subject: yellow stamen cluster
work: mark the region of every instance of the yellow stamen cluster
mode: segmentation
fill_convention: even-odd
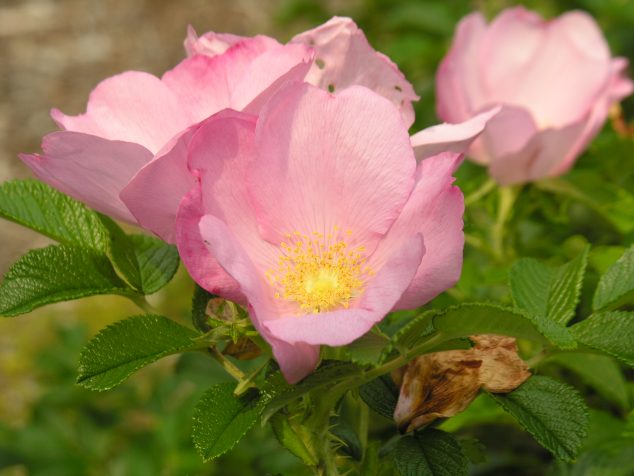
[[[275,297],[297,303],[302,311],[316,313],[332,310],[338,307],[348,308],[352,299],[360,294],[366,278],[374,273],[365,265],[366,259],[363,246],[352,248],[341,236],[336,228],[335,233],[325,236],[321,233],[315,232],[310,236],[297,232],[286,235],[287,240],[281,243],[281,253],[277,268],[267,273],[267,279],[276,288]],[[351,231],[345,233],[350,236]]]

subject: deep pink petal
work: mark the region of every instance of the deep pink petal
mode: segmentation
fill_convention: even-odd
[[[418,234],[409,237],[397,247],[392,249],[391,255],[368,283],[358,304],[353,308],[299,316],[270,317],[264,321],[264,326],[277,338],[292,343],[323,344],[333,346],[346,345],[360,337],[371,329],[373,325],[382,320],[391,310],[411,283],[425,253],[422,236]]]
[[[281,243],[285,234],[297,231],[309,234],[317,231],[327,235],[337,228],[349,230],[355,241],[364,243],[371,250],[380,236],[385,233],[400,211],[411,190],[415,165],[415,159],[406,130],[398,112],[389,101],[363,87],[351,87],[335,97],[308,84],[293,84],[278,93],[262,112],[257,126],[256,137],[259,156],[248,171],[247,182],[263,236],[273,243]]]
[[[195,177],[190,171],[187,165],[187,153],[189,144],[197,126],[193,126],[171,140],[156,157],[139,170],[126,187],[121,191],[120,198],[142,227],[154,233],[168,243],[175,243],[175,224],[177,211],[182,198],[197,183]]]
[[[101,82],[90,94],[86,113],[76,116],[67,116],[57,110],[52,111],[53,118],[62,127],[68,131],[82,132],[108,139],[137,143],[156,153],[175,135],[190,125],[188,113],[171,90],[156,77],[146,73],[131,71],[108,78]]]
[[[200,187],[196,186],[184,197],[179,208],[176,223],[176,241],[180,256],[191,277],[202,287],[211,293],[241,304],[246,304],[246,298],[240,289],[240,285],[220,266],[214,255],[210,253],[201,235],[199,225],[200,220],[204,214]]]
[[[103,213],[118,219],[132,223],[137,222],[119,198],[119,194],[136,172],[152,158],[151,152],[137,144],[119,141],[111,141],[83,133],[60,131],[45,136],[42,143],[43,154],[21,154],[20,158],[31,168],[38,178],[70,196],[84,202],[89,206]]]
[[[236,235],[219,219],[211,215],[205,215],[200,222],[200,231],[209,250],[227,272],[239,282],[242,292],[247,296],[250,306],[250,315],[255,327],[266,341],[271,344],[274,355],[285,377],[289,383],[295,383],[313,371],[319,359],[319,347],[303,343],[294,344],[275,338],[263,324],[263,320],[276,306],[271,293],[267,292],[265,283],[261,274],[240,244]]]
[[[439,117],[446,122],[455,123],[466,121],[478,110],[486,104],[484,97],[480,80],[480,64],[478,60],[480,47],[486,28],[486,21],[481,13],[472,13],[459,22],[451,49],[439,66],[436,77],[437,112]]]
[[[334,17],[323,25],[295,36],[290,42],[305,44],[315,49],[316,61],[307,77],[307,81],[324,89],[339,91],[353,85],[359,85],[367,87],[392,101],[401,111],[404,121],[408,127],[413,123],[414,115],[411,102],[419,99],[412,86],[392,61],[372,48],[361,29],[350,18]]]
[[[500,107],[496,107],[484,112],[483,112],[464,122],[456,124],[451,124],[445,123],[427,128],[415,134],[411,138],[411,142],[414,149],[415,155],[418,161],[437,155],[443,152],[466,153],[473,141],[483,132],[488,121],[500,112]]]

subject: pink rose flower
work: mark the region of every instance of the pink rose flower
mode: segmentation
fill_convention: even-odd
[[[461,154],[443,153],[418,161],[398,109],[388,100],[364,87],[352,86],[334,95],[306,83],[293,83],[278,91],[257,116],[226,110],[204,121],[189,141],[186,166],[198,180],[181,202],[176,223],[176,240],[182,259],[193,278],[208,291],[248,306],[255,327],[269,343],[286,379],[293,384],[311,372],[318,362],[320,345],[341,346],[358,339],[392,310],[419,307],[455,283],[461,272],[463,242],[463,196],[451,177],[461,160]],[[438,143],[446,139],[441,132]]]
[[[177,153],[174,147],[177,137],[191,134],[191,128],[204,119],[225,108],[255,112],[277,88],[287,80],[302,80],[310,68],[313,55],[309,48],[302,45],[281,45],[272,38],[257,36],[236,41],[215,57],[203,55],[191,56],[159,78],[144,72],[130,71],[104,80],[91,92],[86,113],[70,117],[55,109],[51,116],[63,130],[45,136],[42,144],[43,154],[21,154],[21,158],[40,179],[101,212],[131,223],[137,223],[135,218],[121,200],[120,194],[132,177],[154,157]],[[165,234],[169,242],[170,233]]]
[[[545,21],[535,13],[517,7],[503,11],[488,26],[480,13],[473,13],[462,20],[457,28],[452,47],[440,66],[437,75],[437,111],[442,120],[453,123],[464,121],[480,111],[495,105],[503,105],[501,112],[488,123],[486,131],[471,147],[469,155],[476,161],[488,165],[493,178],[503,185],[530,181],[565,173],[603,125],[611,105],[630,94],[634,88],[632,82],[623,75],[628,61],[623,58],[612,58],[607,44],[593,18],[584,12],[570,12],[550,21]]]
[[[295,36],[289,44],[304,45],[313,49],[315,53],[315,59],[305,81],[326,90],[333,92],[355,85],[365,86],[390,100],[400,109],[403,119],[408,127],[414,123],[414,114],[412,102],[419,99],[412,86],[395,64],[386,56],[372,48],[365,36],[352,19],[343,17],[335,17],[318,27]],[[184,45],[189,55],[203,54],[213,56],[224,52],[227,47],[244,38],[239,36],[220,34],[209,32],[199,37],[191,27]]]

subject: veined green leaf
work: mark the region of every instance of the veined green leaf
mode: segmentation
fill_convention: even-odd
[[[165,317],[156,315],[140,315],[118,322],[104,329],[91,340],[83,350],[80,357],[77,383],[87,388],[100,391],[107,390],[119,384],[137,370],[165,356],[201,347],[194,340],[199,334]]]
[[[61,243],[89,248],[95,251],[103,252],[107,250],[109,237],[96,212],[92,211],[83,204],[61,193],[41,182],[34,180],[14,180],[0,185],[0,217],[32,229]]]
[[[233,393],[235,384],[231,383],[222,383],[213,386],[205,392],[196,406],[193,421],[193,438],[196,449],[205,461],[209,461],[230,450],[248,431],[257,421],[262,410],[262,406],[258,404],[257,392],[250,392],[240,397],[236,397]]]
[[[394,383],[389,375],[383,375],[359,387],[359,394],[362,400],[373,410],[389,420],[393,420],[393,416],[399,396],[399,390]]]
[[[399,440],[395,448],[393,455],[395,466],[401,476],[466,476],[469,472],[469,463],[459,443],[448,433],[434,429],[429,429],[411,436],[407,436]]]
[[[600,279],[593,298],[593,310],[598,310],[608,308],[613,309],[634,299],[634,244],[612,265]]]
[[[571,387],[561,382],[542,376],[533,376],[512,392],[507,394],[490,394],[494,399],[508,412],[543,446],[559,458],[566,461],[571,461],[575,459],[587,432],[588,422],[588,410],[581,396]]]
[[[547,266],[539,261],[531,258],[523,258],[514,263],[510,271],[509,280],[512,295],[517,306],[526,310],[533,315],[541,317],[546,317],[562,325],[567,324],[574,316],[574,312],[578,303],[587,263],[588,247],[580,255],[571,261],[557,268]]]
[[[631,367],[634,367],[634,313],[630,312],[616,311],[595,314],[584,320],[574,325],[570,328],[573,333],[579,342],[593,348],[604,352],[622,361]]]
[[[554,355],[545,362],[553,362],[563,366],[571,370],[577,374],[588,384],[597,390],[603,397],[619,406],[623,410],[629,410],[629,401],[626,384],[622,371],[612,358],[607,356],[595,354],[583,353],[563,353]]]
[[[123,276],[135,289],[144,294],[151,294],[157,291],[169,282],[177,270],[179,263],[178,253],[175,246],[166,243],[156,238],[145,235],[127,235],[113,220],[106,216],[100,215],[101,222],[108,231],[110,239],[109,245],[106,252],[117,269]]]
[[[0,287],[0,315],[11,316],[27,313],[43,305],[95,295],[106,294],[116,294],[130,297],[136,295],[117,275],[105,255],[97,254],[87,249],[68,245],[52,245],[45,248],[32,250],[18,260],[7,272]]]

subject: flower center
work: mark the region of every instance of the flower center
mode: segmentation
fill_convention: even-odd
[[[275,297],[297,303],[302,311],[316,313],[332,310],[338,307],[349,308],[350,300],[360,294],[366,278],[374,274],[366,265],[365,250],[363,246],[351,247],[341,236],[337,227],[334,234],[325,235],[315,232],[310,236],[296,232],[286,235],[287,240],[281,243],[281,253],[277,268],[268,271],[266,277],[276,290]],[[352,235],[349,230],[346,235]]]

